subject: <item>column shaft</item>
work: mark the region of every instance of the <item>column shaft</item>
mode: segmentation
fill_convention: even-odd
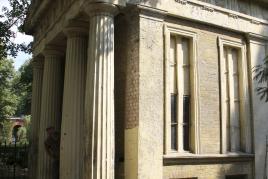
[[[55,54],[50,55],[46,55],[44,65],[43,84],[42,95],[41,116],[39,132],[39,146],[38,169],[38,179],[57,179],[58,172],[59,168],[56,160],[49,156],[45,149],[45,145],[44,143],[48,135],[46,131],[47,127],[54,127],[57,132],[60,132],[61,117],[62,95],[62,82],[63,76],[62,61],[59,55]]]
[[[37,164],[38,164],[36,159],[38,158],[38,142],[40,117],[41,107],[42,88],[43,70],[43,63],[42,59],[36,59],[32,62],[33,68],[33,73],[32,92],[31,113],[31,129],[30,138],[29,159],[29,178],[32,179],[36,179],[37,177]]]
[[[114,179],[114,22],[113,15],[106,13],[98,13],[91,16],[90,21],[89,44],[87,72],[86,97],[85,110],[86,142],[85,175],[84,179]]]
[[[87,37],[80,31],[75,32],[70,30],[66,32],[68,37],[67,41],[67,45],[66,60],[65,69],[64,92],[63,103],[62,124],[61,133],[60,176],[61,179],[81,179],[83,160],[83,143],[82,139],[83,131],[84,112],[85,82],[86,72],[87,50]]]

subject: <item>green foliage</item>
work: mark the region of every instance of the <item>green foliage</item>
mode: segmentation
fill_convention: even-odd
[[[2,59],[4,60],[0,60],[0,121],[3,120],[4,120],[11,116],[15,114],[17,103],[17,97],[13,92],[12,81],[15,75],[15,72],[12,64],[13,62],[12,61],[7,59]]]
[[[14,29],[19,31],[22,32],[23,30],[23,23],[26,17],[27,12],[30,4],[30,0],[8,0],[11,7],[12,8],[3,7],[2,11],[0,15],[1,20],[0,23],[0,60],[3,58],[7,57],[9,55],[16,57],[18,51],[23,51],[27,53],[31,53],[31,44],[18,44],[14,43],[13,39],[16,35],[16,33]]]
[[[7,121],[9,121],[8,118],[12,116],[16,116],[29,115],[30,113],[31,98],[32,78],[32,69],[31,65],[30,60],[26,61],[18,71],[17,73],[16,73],[12,64],[13,62],[7,59],[2,59],[4,60],[0,60],[0,116],[1,136],[0,141],[10,141],[12,131],[7,131],[9,124]],[[18,133],[19,141],[23,144],[28,142],[28,137],[30,122],[30,116],[26,116],[26,121],[25,126],[19,129]]]
[[[260,99],[266,101],[264,102],[268,102],[268,56],[266,56],[263,60],[262,64],[258,65],[253,68],[253,73],[255,73],[254,77],[252,78],[258,83],[258,87],[256,89],[257,93],[260,97]]]
[[[28,143],[27,136],[27,131],[26,127],[22,126],[24,127],[20,127],[18,130],[16,136],[17,134],[17,143],[19,144],[23,144]]]
[[[17,128],[17,130],[13,128],[14,123],[10,120],[3,120],[0,124],[0,145],[3,145],[6,140],[7,145],[8,144],[12,141],[12,134],[16,136],[17,145],[19,146],[27,144],[29,144],[29,139],[31,120],[31,116],[30,115],[26,116],[23,118],[25,119],[24,126],[20,127]],[[14,132],[16,133],[13,133]]]
[[[31,115],[27,115],[26,117],[25,115],[25,127],[27,132],[26,135],[27,140],[26,143],[28,144],[30,139],[31,127]]]
[[[27,60],[20,68],[17,73],[13,81],[13,89],[15,94],[19,94],[18,97],[18,102],[17,109],[15,115],[18,116],[24,115],[28,115],[30,114],[31,102],[32,82],[32,66],[30,62],[30,60]]]
[[[0,143],[4,143],[6,141],[7,143],[11,142],[12,134],[12,125],[13,125],[11,121],[9,120],[2,120],[4,121],[0,122],[1,130],[0,139]]]

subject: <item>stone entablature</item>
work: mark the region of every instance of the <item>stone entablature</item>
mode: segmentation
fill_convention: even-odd
[[[90,2],[85,0],[58,0],[52,3],[52,0],[46,0],[42,1],[34,1],[34,4],[31,5],[25,24],[25,30],[27,34],[33,35],[35,39],[33,44],[34,54],[39,55],[45,48],[44,44],[56,39],[55,38],[62,32],[64,27],[68,26],[70,22],[69,21],[73,19],[78,19],[87,22],[88,20],[85,14],[86,14],[84,7],[86,2],[92,3],[96,2],[97,3],[103,2],[104,3],[110,3],[120,7],[125,5],[125,0],[91,0]]]
[[[263,34],[263,36],[268,36],[268,21],[261,17],[258,18],[237,11],[243,7],[236,3],[237,7],[230,10],[230,3],[225,2],[224,8],[218,5],[215,0],[215,5],[212,3],[203,2],[199,0],[165,0],[152,3],[149,1],[139,2],[138,8],[142,9],[159,11],[156,13],[183,18],[226,28],[235,31],[239,31],[244,33]],[[46,43],[55,39],[58,34],[62,32],[62,27],[66,26],[69,20],[75,18],[86,19],[83,7],[85,1],[65,0],[59,0],[54,3],[50,3],[52,0],[46,0],[42,1],[37,1],[33,4],[26,22],[26,31],[30,34],[34,35],[35,39],[34,44],[35,54],[39,54],[43,50],[44,46],[42,44]],[[251,10],[248,14],[254,14],[252,9],[255,8],[254,12],[262,12],[261,14],[266,14],[261,11],[259,5],[253,3]],[[113,1],[111,0],[104,0],[104,2],[110,1],[120,6],[124,6],[124,0]],[[128,5],[135,3],[135,1],[128,1]],[[65,15],[67,11],[69,15]]]
[[[268,18],[267,1],[257,0],[256,0],[253,2],[252,2],[245,0],[197,0],[205,2],[231,10],[256,17],[267,20]]]
[[[194,0],[197,1],[203,2],[207,3],[238,12],[256,17],[264,19],[268,19],[268,12],[267,8],[268,6],[268,2],[265,0]],[[143,4],[147,4],[153,7],[158,7],[162,6],[171,2],[173,0],[161,0],[157,1],[151,0],[141,0],[143,1],[137,0],[127,0],[127,3]],[[189,2],[188,1],[188,0],[178,0],[178,2],[185,3]]]

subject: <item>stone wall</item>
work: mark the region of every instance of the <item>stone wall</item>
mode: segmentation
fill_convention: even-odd
[[[163,73],[164,65],[163,61],[164,53],[163,22],[161,17],[154,16],[151,20],[151,14],[142,13],[140,16],[140,61],[139,66],[140,70],[139,77],[139,126],[138,145],[139,147],[138,152],[139,168],[138,170],[139,174],[138,179],[162,179],[162,165],[163,143],[163,138],[164,120],[163,122],[164,112],[163,106],[164,98],[164,82]]]
[[[163,22],[152,20],[139,16],[137,9],[134,8],[123,15],[119,16],[116,21],[116,35],[115,39],[117,44],[115,50],[115,73],[116,87],[115,91],[116,99],[116,121],[118,119],[116,137],[122,138],[119,128],[125,122],[124,142],[124,150],[120,147],[123,143],[118,140],[117,150],[124,152],[124,176],[128,179],[142,179],[149,178],[162,179],[163,132],[163,48]]]
[[[244,35],[217,28],[212,28],[209,26],[175,18],[166,18],[166,22],[161,21],[161,18],[153,15],[140,13],[140,33],[139,66],[139,120],[137,133],[138,147],[138,173],[137,178],[162,178],[160,171],[163,169],[164,178],[183,178],[187,175],[194,177],[194,174],[204,178],[222,178],[227,174],[242,174],[247,173],[252,179],[252,167],[251,162],[239,162],[233,163],[229,161],[222,165],[220,158],[213,163],[189,165],[175,165],[162,167],[163,155],[164,107],[164,65],[164,46],[163,31],[164,23],[179,29],[193,32],[197,34],[197,57],[199,73],[200,115],[199,121],[200,125],[200,154],[220,154],[221,142],[220,127],[220,93],[219,70],[219,64],[218,37],[226,38],[231,40],[244,39]],[[125,145],[130,145],[134,146],[134,144],[129,143]],[[179,171],[185,171],[180,173]]]
[[[139,109],[139,36],[139,19],[136,11],[130,13],[118,16],[115,20],[115,106],[116,132],[116,161],[119,161],[116,165],[120,168],[116,172],[115,178],[122,178],[124,177],[130,179],[134,178],[137,174],[138,157],[137,155],[138,145],[137,132]],[[126,171],[124,175],[124,170]]]
[[[217,28],[212,28],[208,26],[179,19],[171,18],[167,20],[168,24],[177,28],[193,32],[197,34],[197,59],[199,70],[199,89],[200,116],[199,120],[200,128],[200,154],[220,154],[220,93],[219,70],[219,60],[218,41],[217,43],[218,37],[226,38],[231,40],[234,39],[243,39],[242,35]]]
[[[247,174],[248,174],[248,179],[253,179],[252,174],[253,174],[252,167],[252,163],[236,162],[237,163],[217,164],[210,164],[190,165],[181,165],[165,166],[163,170],[164,170],[164,174],[163,179],[184,179],[189,178],[191,179],[197,177],[195,178],[202,179],[225,179],[225,175]]]

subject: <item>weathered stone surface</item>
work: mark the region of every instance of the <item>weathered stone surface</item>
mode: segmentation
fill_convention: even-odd
[[[250,81],[252,82],[251,89],[252,94],[251,98],[252,102],[252,108],[253,112],[252,121],[254,128],[254,139],[255,161],[255,178],[262,178],[264,175],[264,167],[266,150],[266,139],[268,126],[267,119],[268,114],[267,116],[268,103],[264,103],[264,101],[261,101],[259,97],[256,92],[256,88],[260,85],[255,81],[253,80],[254,74],[251,74],[251,77]],[[249,45],[250,49],[249,58],[250,56],[250,69],[259,64],[263,63],[262,59],[268,54],[267,47],[267,42],[262,40],[253,38],[254,37],[249,37],[250,41]],[[268,172],[267,169],[266,172]]]
[[[37,161],[39,150],[38,152],[39,138],[39,130],[41,110],[42,94],[43,71],[43,69],[44,63],[42,58],[37,58],[36,56],[32,62],[33,68],[32,96],[31,109],[31,123],[30,142],[29,157],[28,161],[29,167],[29,179],[33,179],[37,178],[37,171],[38,159]]]
[[[46,13],[38,13],[30,15],[29,30],[35,35],[34,54],[40,55],[48,43],[54,42],[66,49],[67,45],[65,92],[62,129],[62,159],[62,178],[79,178],[81,165],[71,161],[81,157],[76,150],[80,150],[79,145],[78,135],[79,127],[75,121],[83,117],[83,96],[86,102],[85,112],[86,124],[85,136],[86,150],[86,164],[83,170],[84,178],[113,178],[115,173],[115,179],[189,178],[194,177],[206,179],[224,179],[225,175],[240,174],[248,174],[249,179],[254,178],[252,170],[255,165],[255,178],[259,179],[263,174],[265,150],[265,136],[268,127],[266,126],[267,106],[259,100],[254,90],[257,84],[249,79],[252,101],[252,120],[254,131],[255,164],[252,163],[252,154],[237,155],[235,161],[226,159],[222,161],[221,100],[221,89],[218,37],[234,41],[241,40],[247,43],[247,48],[249,65],[248,70],[260,62],[267,53],[266,46],[268,34],[267,8],[257,3],[239,0],[132,0],[127,1],[127,6],[120,5],[119,1],[79,1],[71,0],[67,1],[57,0],[50,8],[41,10]],[[164,66],[165,54],[164,27],[168,25],[182,31],[196,34],[197,59],[198,73],[197,77],[198,105],[198,154],[188,153],[182,155],[164,156],[165,107],[165,71]],[[62,82],[58,58],[49,56],[45,58],[45,66],[43,86],[42,112],[40,124],[44,127],[51,125],[60,126],[56,119],[61,118],[61,101],[59,97],[62,93],[56,86]],[[85,64],[78,61],[85,55],[85,38],[65,39],[63,27],[71,20],[82,20],[86,23],[90,24],[87,65],[87,76],[84,70]],[[44,179],[50,179],[52,169],[51,161],[46,158],[43,147],[44,129],[40,129],[39,144],[42,154],[39,154],[39,172],[48,174]],[[81,86],[81,81],[87,77],[87,92],[84,96]],[[196,159],[205,155],[216,157],[212,162]],[[168,165],[163,163],[165,157],[169,157],[176,162]],[[40,7],[35,10],[44,8],[44,4],[52,1],[39,1]],[[194,164],[187,159],[183,161],[184,157],[192,157]],[[64,137],[65,133],[75,138]],[[113,88],[113,80],[115,80],[115,92]],[[107,2],[100,7],[98,3]],[[178,160],[186,163],[176,164]],[[112,39],[114,30],[116,39]],[[113,109],[113,100],[115,100],[115,109]],[[244,160],[245,155],[251,160]],[[113,21],[114,14],[116,21],[115,25]],[[72,150],[66,152],[67,147]],[[227,153],[226,158],[232,156]],[[115,121],[115,132],[113,126]],[[80,118],[74,120],[70,118]],[[115,51],[113,46],[115,42]]]
[[[139,111],[139,40],[139,19],[136,10],[131,10],[131,13],[120,16],[116,19],[115,38],[115,115],[116,129],[115,133],[116,139],[116,157],[120,157],[118,164],[116,167],[121,167],[115,174],[121,175],[115,178],[126,178],[133,179],[137,177],[138,168],[138,157],[137,132],[139,116],[138,109]],[[123,162],[121,160],[124,159]]]
[[[192,178],[197,177],[201,179],[225,179],[226,174],[232,175],[248,173],[248,178],[254,179],[253,178],[252,167],[253,167],[251,163],[247,163],[239,162],[238,163],[220,164],[211,164],[205,165],[207,164],[193,165],[187,165],[169,166],[165,166],[164,169],[164,174],[163,178],[165,179],[176,178]]]
[[[86,179],[114,179],[114,159],[115,155],[114,132],[114,16],[117,10],[117,7],[111,4],[97,3],[99,4],[94,4],[95,10],[92,7],[90,3],[86,11],[90,17],[89,43],[88,45],[88,56],[86,80],[85,107],[85,158],[83,178]]]
[[[45,141],[48,136],[47,128],[53,127],[60,134],[61,122],[62,96],[63,90],[63,66],[62,55],[59,51],[52,49],[54,50],[49,50],[45,52],[44,69],[43,75],[42,94],[41,111],[40,120],[39,135],[38,158],[37,157],[38,163],[38,168],[37,179],[57,179],[58,177],[59,168],[58,164],[57,159],[53,159],[47,152],[45,148]]]
[[[64,87],[62,116],[61,131],[60,173],[60,178],[65,179],[82,178],[84,145],[83,139],[84,133],[83,134],[84,120],[84,113],[85,105],[84,107],[85,100],[84,96],[85,92],[87,55],[87,34],[88,28],[79,27],[70,27],[65,30],[67,37],[67,46],[66,53],[65,72]]]
[[[163,119],[164,114],[163,107],[164,100],[163,95],[164,88],[163,75],[163,58],[164,54],[163,47],[163,24],[162,19],[150,19],[145,16],[140,18],[140,32],[139,73],[139,109],[138,142],[138,179],[148,179],[152,178],[157,179],[162,179],[162,159],[161,154],[163,154],[163,140],[158,140],[163,138],[163,130],[164,126]]]

